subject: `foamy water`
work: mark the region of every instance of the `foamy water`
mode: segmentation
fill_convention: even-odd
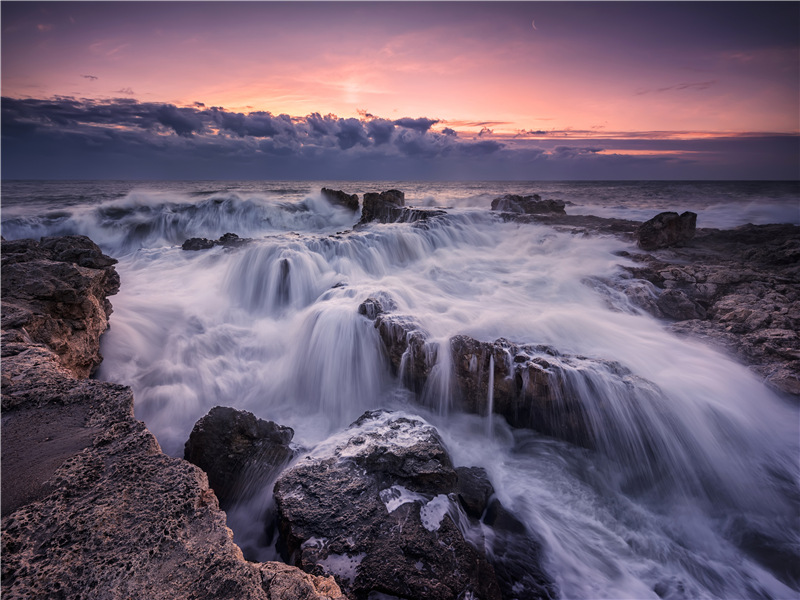
[[[503,223],[488,211],[491,198],[502,193],[537,193],[570,201],[568,213],[646,219],[663,210],[696,210],[699,226],[733,226],[747,222],[796,222],[798,204],[792,186],[737,192],[736,186],[588,184],[328,184],[352,192],[405,189],[408,204],[449,207],[447,215],[422,228],[406,224],[375,224],[349,232],[359,215],[327,204],[318,194],[321,184],[218,184],[212,183],[99,186],[89,193],[76,182],[59,194],[54,186],[41,186],[38,201],[26,206],[20,199],[32,189],[20,184],[3,207],[3,235],[7,238],[73,233],[87,234],[117,259],[123,287],[112,300],[111,329],[103,336],[100,378],[132,386],[138,418],[144,420],[167,453],[180,456],[194,422],[216,405],[232,406],[295,428],[295,442],[310,450],[370,409],[391,408],[421,415],[440,430],[457,465],[485,466],[501,500],[543,539],[546,565],[565,598],[792,598],[800,595],[736,543],[745,531],[753,531],[774,546],[798,547],[798,410],[768,391],[747,369],[699,343],[671,336],[661,323],[599,288],[597,281],[619,277],[622,250],[635,251],[617,238],[576,236],[537,225]],[[488,342],[503,337],[517,343],[548,344],[565,355],[585,357],[566,364],[569,388],[581,400],[599,436],[598,451],[590,451],[525,430],[511,430],[501,417],[460,414],[454,394],[447,340],[458,333]],[[413,317],[439,347],[439,360],[419,403],[393,377],[373,323],[358,313],[359,303],[378,293],[393,300],[397,314]],[[269,489],[229,515],[237,537],[252,558],[276,555],[250,527],[271,502]],[[255,240],[242,248],[186,252],[178,245],[189,236],[216,238],[229,231]],[[616,362],[630,374],[621,378],[601,365]]]

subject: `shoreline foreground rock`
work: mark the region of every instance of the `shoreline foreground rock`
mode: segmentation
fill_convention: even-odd
[[[115,293],[119,284],[111,259],[86,237],[72,236],[2,242],[2,411],[2,595],[4,599],[61,598],[93,600],[99,598],[317,600],[344,598],[332,578],[307,574],[294,567],[275,562],[253,563],[244,560],[204,472],[186,461],[163,454],[155,438],[133,414],[133,395],[128,387],[85,378],[99,362],[98,343],[111,308],[105,296]]]

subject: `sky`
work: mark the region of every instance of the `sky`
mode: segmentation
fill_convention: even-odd
[[[2,179],[406,179],[427,180],[800,179],[800,2],[13,2],[1,2]]]

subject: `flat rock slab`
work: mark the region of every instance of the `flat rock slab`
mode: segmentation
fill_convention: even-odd
[[[95,427],[87,427],[86,422],[89,412],[86,407],[79,405],[60,406],[52,405],[43,407],[10,411],[5,411],[2,417],[2,480],[1,513],[5,515],[28,503],[42,499],[51,489],[47,482],[66,459],[91,446],[94,438],[101,430]]]

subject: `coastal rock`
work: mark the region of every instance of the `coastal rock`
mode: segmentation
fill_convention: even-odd
[[[115,292],[119,282],[109,262],[87,239],[68,237],[57,242],[3,241],[3,359],[1,368],[3,400],[2,447],[2,596],[9,599],[56,598],[91,600],[98,598],[207,599],[305,600],[343,597],[333,579],[310,576],[295,568],[277,563],[249,563],[243,559],[204,472],[186,461],[164,455],[154,437],[133,414],[133,395],[126,386],[86,379],[87,361],[64,358],[87,355],[87,349],[99,345],[100,325],[107,315],[105,294]],[[35,309],[38,329],[46,333],[62,331],[65,320],[80,336],[38,335],[35,341],[26,331],[31,322],[24,313]],[[61,289],[84,293],[92,299],[84,307],[69,302],[69,291],[54,299]],[[6,266],[30,266],[31,278],[26,284],[21,272]],[[82,313],[87,322],[82,329],[76,326]],[[6,286],[6,276],[16,284]],[[12,311],[16,318],[4,319]]]
[[[538,194],[529,195],[525,196],[512,194],[508,194],[493,199],[491,203],[491,210],[502,212],[522,214],[551,214],[564,215],[566,214],[564,201],[550,199],[546,200],[542,200]]]
[[[540,545],[519,521],[515,539],[530,549],[518,556],[533,561],[524,568],[530,581],[523,578],[498,580],[482,549],[487,546],[491,556],[504,554],[493,540],[509,538],[499,529],[483,540],[482,525],[477,520],[485,511],[493,490],[483,469],[455,469],[435,429],[418,418],[384,411],[369,411],[344,432],[323,443],[318,450],[282,474],[276,484],[275,493],[283,544],[290,561],[311,573],[332,573],[349,597],[361,600],[375,597],[443,599],[468,598],[555,598],[558,591],[539,566]],[[463,532],[468,530],[475,546],[465,539]],[[500,560],[500,568],[506,572],[508,563]]]
[[[119,278],[113,266],[117,260],[104,255],[97,245],[85,236],[68,236],[60,238],[43,238],[39,242],[32,240],[2,241],[3,332],[3,356],[9,356],[19,344],[45,344],[56,354],[58,362],[79,377],[87,377],[95,370],[102,360],[99,350],[99,336],[108,326],[108,318],[112,310],[106,296],[115,294],[119,288]]]
[[[453,362],[453,372],[461,406],[465,411],[488,416],[491,390],[491,412],[504,416],[511,426],[524,427],[582,446],[595,447],[596,433],[587,420],[584,407],[579,400],[579,394],[571,393],[570,380],[579,379],[591,372],[565,368],[572,361],[548,346],[520,346],[501,338],[493,342],[482,342],[465,335],[458,335],[450,339],[450,349]],[[606,367],[603,362],[579,358],[589,366]]]
[[[379,297],[370,297],[361,304],[358,309],[359,313],[374,321],[374,325],[378,332],[390,363],[393,375],[400,377],[404,384],[413,391],[421,392],[433,366],[436,362],[437,347],[426,342],[429,335],[414,318],[387,312],[397,307],[391,299],[385,294]]]
[[[637,233],[639,247],[645,250],[654,250],[684,243],[692,239],[695,235],[697,214],[688,211],[679,215],[675,212],[664,212],[657,215],[640,226]]]
[[[348,194],[340,190],[334,190],[326,188],[322,188],[321,191],[322,196],[332,205],[344,207],[355,212],[359,209],[359,199],[357,194]]]
[[[207,415],[197,421],[185,445],[184,458],[202,469],[208,476],[210,485],[224,509],[233,501],[246,499],[258,484],[274,478],[281,469],[287,465],[294,455],[294,451],[288,446],[294,434],[292,429],[256,417],[251,413],[227,407],[213,407]]]
[[[231,233],[225,233],[217,240],[211,240],[204,238],[191,238],[185,241],[181,246],[182,250],[191,251],[196,251],[208,249],[218,246],[222,246],[226,248],[235,248],[247,244],[253,240],[249,238],[240,238],[237,234]]]
[[[425,221],[432,217],[445,215],[446,211],[434,209],[417,209],[405,207],[405,197],[403,192],[398,190],[389,190],[379,193],[368,193],[364,194],[361,219],[356,226],[362,226],[372,222],[387,223],[404,222],[408,223]]]
[[[775,390],[793,396],[800,396],[800,339],[796,333],[800,328],[800,228],[792,225],[747,225],[729,230],[699,229],[693,239],[679,247],[647,254],[629,255],[637,264],[625,267],[632,278],[618,282],[633,303],[654,316],[674,321],[669,327],[675,332],[700,339],[729,352],[747,364]],[[643,286],[647,286],[648,293],[628,293]]]

